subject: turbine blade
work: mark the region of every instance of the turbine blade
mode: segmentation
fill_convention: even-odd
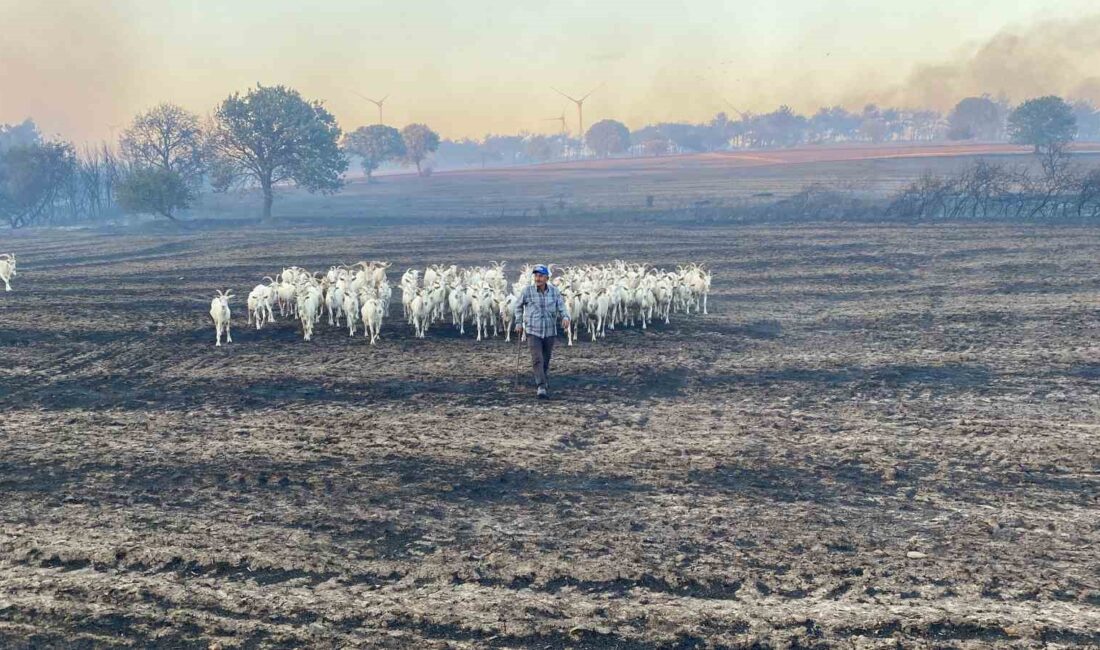
[[[564,93],[556,88],[551,86],[552,89],[559,94],[573,102],[577,104],[578,100]],[[582,100],[579,101],[583,101],[583,98]]]
[[[601,88],[604,84],[604,82],[602,82],[595,87],[587,94],[583,97],[581,99],[582,102],[595,92],[597,90]]]

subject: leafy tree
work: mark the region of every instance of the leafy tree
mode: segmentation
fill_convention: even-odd
[[[0,153],[14,147],[36,145],[41,143],[41,136],[36,124],[32,119],[28,118],[21,123],[10,125],[4,124],[0,124]]]
[[[50,215],[55,203],[73,175],[76,167],[76,157],[71,144],[63,142],[49,142],[14,146],[0,153],[0,216],[13,228],[28,226],[43,220]]]
[[[405,157],[407,161],[416,164],[418,175],[424,175],[424,171],[421,166],[422,161],[431,153],[438,149],[440,142],[440,136],[424,124],[414,123],[403,128],[401,133],[406,151]]]
[[[180,172],[156,166],[137,167],[122,180],[116,190],[118,204],[125,212],[153,214],[163,216],[173,221],[177,221],[173,211],[189,208],[195,197],[194,184],[188,181]]]
[[[606,119],[593,124],[586,133],[585,142],[600,158],[625,151],[630,146],[630,132],[624,124],[615,120]]]
[[[175,172],[186,182],[197,184],[201,177],[204,160],[204,147],[203,136],[198,116],[176,105],[163,103],[135,117],[120,139],[121,150],[130,164],[139,167],[154,167]]]
[[[341,131],[334,118],[318,101],[305,101],[297,91],[281,86],[267,87],[258,85],[244,96],[235,93],[224,100],[215,111],[209,135],[209,145],[214,158],[212,180],[215,190],[222,191],[235,184],[252,182],[258,184],[263,194],[263,219],[270,220],[275,184],[290,181],[310,192],[336,192],[342,187],[341,175],[347,168],[347,160],[338,145]]]
[[[660,156],[668,152],[669,147],[669,143],[666,139],[656,138],[642,142],[643,149],[647,155],[654,156]]]
[[[531,136],[524,144],[524,156],[529,160],[539,162],[543,162],[549,160],[553,154],[552,148],[549,139],[543,136]]]
[[[1079,100],[1073,103],[1073,111],[1077,126],[1077,138],[1081,140],[1086,140],[1093,141],[1100,140],[1100,113],[1092,103],[1086,100]]]
[[[782,105],[777,110],[767,114],[752,117],[752,129],[754,144],[758,146],[778,146],[785,147],[794,146],[803,142],[808,125],[808,120],[803,116],[796,113],[788,106]]]
[[[395,128],[379,124],[362,127],[344,136],[344,147],[347,152],[359,156],[362,161],[362,166],[367,176],[368,182],[373,182],[372,172],[384,162],[403,158],[406,154],[406,148],[401,133]]]
[[[889,126],[887,121],[881,117],[868,118],[863,119],[860,125],[859,130],[860,135],[865,139],[875,143],[880,143],[886,140],[889,134]]]
[[[860,127],[862,120],[860,116],[852,113],[839,106],[821,108],[809,120],[809,127],[815,139],[819,141],[826,141],[849,140],[855,137]]]
[[[948,117],[948,138],[954,140],[965,140],[970,139],[993,140],[997,139],[1001,132],[1001,122],[1002,116],[1000,107],[986,95],[981,97],[967,97],[958,102]]]
[[[1065,146],[1076,136],[1076,121],[1071,106],[1058,96],[1046,96],[1026,101],[1012,112],[1008,119],[1008,130],[1012,143],[1032,145],[1036,154],[1053,154],[1063,151]]]

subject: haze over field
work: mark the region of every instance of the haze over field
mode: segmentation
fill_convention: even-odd
[[[700,121],[726,109],[723,96],[744,111],[767,111],[782,103],[802,111],[839,103],[857,109],[867,102],[947,110],[965,95],[988,93],[1015,101],[1047,93],[1100,101],[1100,15],[1090,0],[936,1],[910,5],[849,0],[827,3],[799,0],[749,5],[719,1],[631,3],[537,2],[446,2],[400,3],[333,1],[316,7],[282,0],[222,4],[109,0],[103,2],[0,0],[0,61],[0,123],[15,123],[32,116],[45,132],[77,142],[108,140],[140,110],[166,100],[203,114],[231,92],[262,83],[291,85],[307,96],[323,99],[343,126],[374,123],[376,110],[355,94],[389,95],[387,123],[427,122],[448,138],[480,137],[489,132],[556,131],[558,124],[544,120],[568,106],[549,86],[580,95],[606,82],[585,107],[586,123],[613,116],[634,128],[658,121]]]

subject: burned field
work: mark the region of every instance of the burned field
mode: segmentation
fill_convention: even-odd
[[[966,647],[1100,644],[1100,425],[1097,231],[1090,229],[943,225],[605,229],[590,224],[546,229],[537,241],[505,228],[263,231],[161,234],[27,233],[8,240],[22,264],[11,293],[0,293],[0,490],[0,645],[7,647],[479,647],[594,648],[741,647]],[[478,342],[439,325],[420,341],[393,311],[377,347],[323,324],[306,344],[288,319],[260,332],[245,328],[243,297],[233,303],[234,343],[215,349],[207,308],[214,289],[232,288],[241,297],[263,276],[293,263],[318,271],[339,260],[390,259],[397,274],[407,266],[509,259],[509,276],[530,257],[565,264],[618,258],[667,266],[699,260],[715,272],[709,314],[557,349],[553,402],[537,404],[526,383],[516,390],[516,343]]]

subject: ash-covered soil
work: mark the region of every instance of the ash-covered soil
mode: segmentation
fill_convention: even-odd
[[[0,642],[3,647],[391,648],[1017,647],[1100,646],[1100,349],[1097,345],[1100,230],[987,226],[868,227],[828,226],[683,229],[592,226],[339,231],[273,230],[177,234],[17,233],[0,245],[21,260],[14,292],[0,294]],[[394,281],[406,266],[509,259],[509,278],[523,261],[572,263],[618,258],[667,265],[699,260],[715,271],[710,314],[557,349],[553,401],[541,405],[516,380],[516,343],[474,341],[439,326],[421,341],[393,316],[376,348],[324,324],[312,343],[301,342],[290,320],[259,332],[244,327],[244,295],[261,277],[293,263],[318,271],[337,261],[391,259]],[[215,349],[207,310],[213,291],[235,289],[233,344]]]

